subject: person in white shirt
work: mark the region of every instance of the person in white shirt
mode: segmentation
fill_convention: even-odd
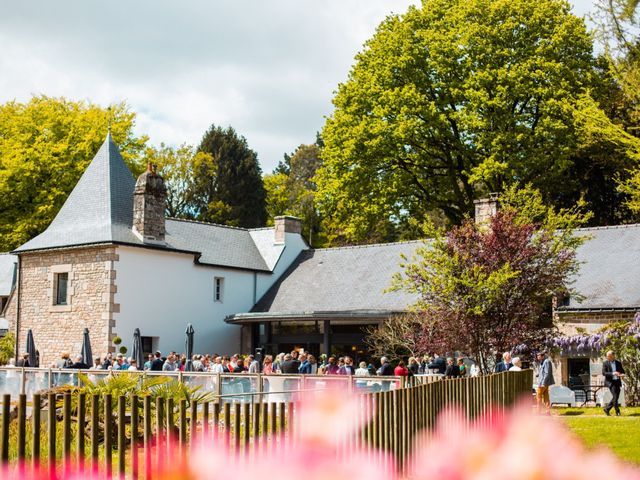
[[[222,364],[222,357],[218,356],[213,361],[213,362],[210,367],[210,371],[215,374],[220,374],[224,373],[224,370]]]
[[[355,376],[361,377],[362,376],[370,376],[370,373],[367,367],[367,363],[363,361],[359,363],[359,367],[355,371]]]
[[[522,369],[522,362],[520,358],[519,357],[515,357],[512,361],[513,362],[513,366],[510,367],[508,371],[521,371]]]

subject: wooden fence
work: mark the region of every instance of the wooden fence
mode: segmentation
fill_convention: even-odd
[[[163,460],[162,450],[166,444],[185,450],[201,441],[222,442],[241,458],[260,450],[295,444],[299,434],[296,420],[301,402],[311,401],[312,393],[307,397],[298,398],[298,402],[261,402],[233,403],[220,396],[215,401],[199,403],[194,401],[132,396],[90,395],[68,392],[63,394],[35,394],[28,400],[24,394],[12,399],[9,394],[2,397],[2,422],[0,436],[0,461],[4,464],[16,461],[45,468],[101,469],[108,477],[117,472],[119,476],[146,477],[152,466]],[[492,415],[500,415],[523,395],[531,394],[532,370],[477,377],[434,381],[402,389],[354,395],[358,405],[356,417],[344,419],[353,425],[352,434],[336,439],[338,450],[345,454],[355,450],[369,452],[371,461],[380,462],[382,468],[393,468],[388,461],[389,455],[396,458],[401,468],[410,469],[411,465],[406,463],[414,448],[421,448],[413,441],[415,432],[432,428],[440,412],[447,406],[456,406],[470,419],[481,415],[489,421]],[[344,391],[336,391],[335,395],[345,396]]]

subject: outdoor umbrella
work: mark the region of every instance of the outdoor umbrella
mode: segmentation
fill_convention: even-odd
[[[83,362],[90,367],[93,365],[93,358],[90,340],[89,335],[89,329],[85,327],[83,334],[83,340],[82,345],[81,354],[83,358]]]
[[[186,356],[185,371],[192,371],[192,362],[191,358],[193,354],[193,350],[194,332],[193,326],[189,323],[186,330],[186,346],[185,344]]]
[[[35,346],[33,334],[30,328],[27,333],[26,350],[28,355],[29,367],[38,367],[38,362],[37,355]]]
[[[142,345],[141,336],[139,328],[135,328],[134,332],[133,341],[132,353],[132,357],[136,360],[138,369],[142,370],[144,366],[144,362]]]

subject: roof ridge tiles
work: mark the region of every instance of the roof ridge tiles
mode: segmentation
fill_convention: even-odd
[[[601,226],[587,227],[577,228],[573,231],[594,231],[603,230],[622,229],[640,227],[640,223],[635,223],[631,224],[614,225],[606,226]]]
[[[242,227],[238,227],[220,224],[209,222],[195,220],[189,219],[183,219],[172,217],[166,217],[166,220],[178,221],[179,222],[198,224],[202,225],[218,227],[242,231],[251,231],[252,229]]]
[[[334,247],[327,247],[323,248],[309,249],[309,251],[332,251],[339,250],[358,249],[379,247],[383,247],[395,245],[403,245],[423,243],[429,239],[419,239],[417,240],[411,240],[395,242],[380,243],[357,245],[353,245]]]

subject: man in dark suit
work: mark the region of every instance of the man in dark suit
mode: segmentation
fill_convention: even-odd
[[[162,355],[160,351],[156,351],[155,354],[155,358],[151,363],[150,371],[161,371],[163,370],[164,362],[162,358]]]
[[[510,352],[504,352],[502,357],[503,359],[501,362],[497,363],[495,369],[495,373],[505,372],[510,370],[509,369],[514,366],[513,365]]]
[[[458,365],[456,365],[453,358],[447,358],[447,366],[444,374],[445,378],[458,378],[460,375],[460,371]]]
[[[615,359],[615,355],[613,351],[608,351],[606,355],[607,360],[603,361],[603,368],[602,373],[605,378],[605,386],[611,391],[612,399],[604,408],[604,412],[608,417],[610,414],[610,410],[614,408],[617,416],[621,415],[618,401],[622,386],[622,379],[625,373],[621,362]]]
[[[299,368],[301,364],[298,360],[293,359],[292,354],[285,354],[284,361],[281,366],[281,372],[284,374],[299,374]]]
[[[436,370],[436,373],[441,374],[445,374],[445,373],[447,366],[446,361],[444,357],[441,357],[436,354],[434,357],[433,361],[431,362],[427,365],[427,369],[432,370]]]
[[[82,355],[80,355],[75,358],[75,362],[70,366],[67,368],[74,369],[89,369],[89,365],[85,363]]]

